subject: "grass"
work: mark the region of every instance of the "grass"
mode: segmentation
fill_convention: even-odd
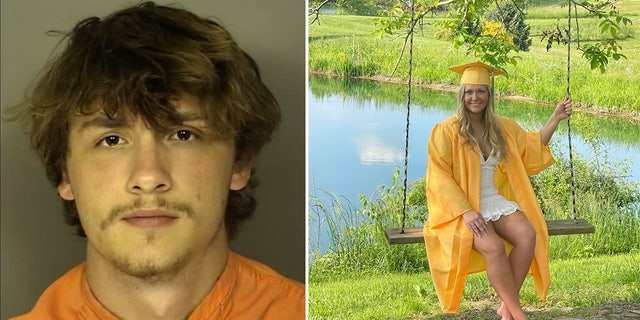
[[[442,315],[429,273],[409,274],[390,273],[381,275],[356,274],[315,282],[311,279],[309,284],[309,319],[451,319],[451,316]],[[530,319],[549,319],[555,317],[584,316],[589,314],[589,308],[610,301],[619,300],[640,302],[640,252],[621,255],[551,261],[550,267],[552,282],[546,303],[542,303],[536,296],[531,277],[526,280],[521,293],[521,300]],[[469,275],[466,285],[460,312],[468,319],[481,319],[487,314],[492,315],[500,302],[488,282],[484,273]]]
[[[326,15],[320,17],[320,22],[309,26],[309,71],[335,74],[346,77],[393,77],[407,79],[407,55],[400,63],[397,72],[393,72],[401,52],[403,42],[401,38],[387,37],[382,39],[371,36],[375,28],[373,17]],[[572,45],[571,68],[571,91],[573,100],[582,107],[614,113],[635,114],[640,112],[640,97],[636,94],[640,80],[640,43],[638,32],[640,0],[627,0],[617,5],[621,12],[636,23],[622,28],[617,40],[628,59],[609,62],[606,74],[590,69],[587,62],[576,48],[576,44]],[[546,43],[540,41],[540,31],[560,25],[562,29],[566,24],[566,9],[560,6],[558,1],[539,1],[542,6],[530,6],[528,22],[531,26],[533,42],[529,51],[518,53],[520,59],[517,65],[507,67],[508,77],[497,77],[496,82],[497,93],[524,96],[536,101],[550,103],[561,99],[566,93],[567,52],[565,46],[556,45],[547,52]],[[416,85],[429,84],[456,85],[459,77],[446,69],[450,66],[463,63],[473,59],[465,56],[464,52],[454,50],[448,40],[439,40],[434,37],[438,30],[434,23],[443,17],[436,16],[426,19],[423,29],[414,37],[413,81]],[[599,34],[596,20],[584,18],[580,20],[581,42],[607,39]]]

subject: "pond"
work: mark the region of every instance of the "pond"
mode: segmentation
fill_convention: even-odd
[[[407,85],[352,79],[343,80],[323,76],[311,75],[309,79],[308,100],[308,187],[310,196],[317,196],[321,199],[329,192],[347,200],[354,206],[359,207],[359,195],[371,196],[381,184],[390,185],[395,171],[400,170],[402,179],[404,171]],[[597,155],[630,170],[620,177],[629,181],[640,181],[640,166],[629,164],[629,160],[640,157],[640,125],[623,120],[613,119],[576,112],[572,117],[572,143],[575,157],[590,159]],[[408,177],[409,181],[424,177],[427,163],[426,147],[431,130],[435,124],[454,114],[456,99],[455,93],[413,88],[409,135]],[[537,130],[545,123],[552,111],[552,107],[523,102],[497,100],[496,109],[499,114],[515,119],[520,125],[529,130]],[[315,221],[309,221],[309,245],[324,252],[329,242],[325,228],[320,224],[320,232]],[[565,120],[553,136],[553,141],[568,158],[567,126]],[[595,154],[587,141],[598,139],[602,148]]]

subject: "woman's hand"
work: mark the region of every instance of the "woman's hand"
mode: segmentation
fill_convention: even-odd
[[[572,111],[572,104],[570,99],[566,97],[563,101],[558,103],[554,112],[552,116],[556,118],[558,122],[565,119],[571,115]]]
[[[484,236],[488,236],[488,232],[487,223],[480,213],[474,210],[469,210],[463,214],[462,218],[465,223],[470,229],[476,238],[477,237],[481,238]]]
[[[541,142],[545,145],[549,145],[548,144],[556,129],[560,121],[566,119],[571,115],[572,111],[572,104],[570,98],[565,98],[562,102],[558,103],[553,113],[545,125],[540,131]]]

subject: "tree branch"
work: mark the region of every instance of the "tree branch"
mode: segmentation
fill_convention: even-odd
[[[310,8],[309,11],[308,16],[315,15],[315,16],[311,22],[308,24],[310,25],[318,21],[318,25],[320,23],[319,20],[319,13],[321,8],[328,3],[331,2],[336,1],[334,0],[324,0],[323,2],[316,7],[314,8]]]
[[[402,58],[403,58],[404,54],[407,44],[407,42],[411,34],[415,31],[415,27],[418,22],[422,20],[422,19],[427,13],[432,12],[437,8],[441,6],[445,6],[450,4],[456,0],[446,0],[448,1],[441,2],[436,6],[432,6],[425,10],[419,13],[418,17],[415,19],[412,18],[411,22],[407,31],[407,33],[404,37],[404,43],[400,55],[390,76],[391,79],[398,68]]]

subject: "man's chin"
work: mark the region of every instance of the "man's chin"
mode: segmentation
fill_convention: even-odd
[[[170,261],[160,261],[152,259],[133,261],[130,259],[115,259],[111,262],[117,270],[123,274],[146,282],[162,282],[167,281],[175,277],[184,267],[188,260],[186,256],[182,256]]]

